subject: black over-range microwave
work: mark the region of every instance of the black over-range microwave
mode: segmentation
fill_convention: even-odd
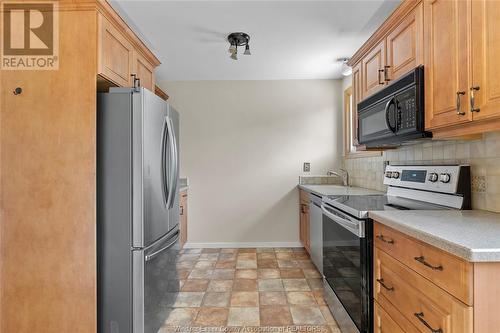
[[[372,96],[358,103],[358,139],[359,143],[364,145],[368,148],[380,148],[397,146],[410,141],[421,138],[432,137],[431,133],[425,131],[424,110],[424,70],[423,66],[419,66]]]

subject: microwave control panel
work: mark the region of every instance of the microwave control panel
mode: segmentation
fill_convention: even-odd
[[[399,110],[400,121],[399,122],[400,125],[399,130],[413,129],[417,127],[417,104],[416,100],[415,87],[413,87],[404,91],[396,96],[397,103]]]

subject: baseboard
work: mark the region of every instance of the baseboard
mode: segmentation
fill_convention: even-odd
[[[300,242],[227,242],[205,243],[201,243],[187,242],[184,246],[184,248],[271,248],[294,247],[303,247]]]

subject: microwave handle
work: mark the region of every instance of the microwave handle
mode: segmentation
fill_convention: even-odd
[[[397,124],[396,122],[396,127],[391,127],[389,120],[389,113],[390,107],[393,103],[395,107],[394,110],[397,112],[396,102],[395,97],[392,97],[387,103],[385,109],[385,116],[386,124],[389,129],[391,132],[396,133],[397,129]]]

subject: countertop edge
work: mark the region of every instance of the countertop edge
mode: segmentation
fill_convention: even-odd
[[[369,217],[378,222],[423,242],[433,246],[443,251],[472,263],[476,262],[478,263],[483,262],[500,262],[500,249],[483,249],[485,250],[472,249],[456,243],[447,240],[437,235],[403,225],[396,220],[383,217],[377,214],[377,212],[370,212]]]
[[[319,196],[323,196],[326,195],[317,191],[315,191],[307,187],[308,185],[299,184],[298,187],[298,188],[303,190],[309,193],[315,194]],[[317,184],[316,186],[318,186]]]

